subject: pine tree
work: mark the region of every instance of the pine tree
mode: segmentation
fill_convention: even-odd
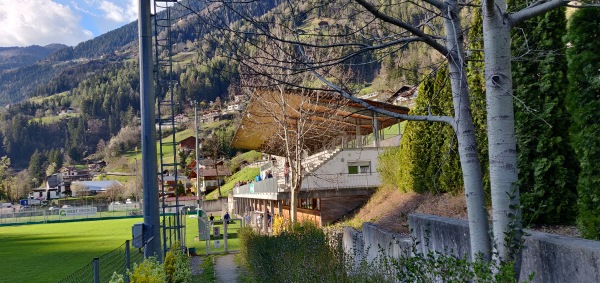
[[[32,178],[35,185],[38,186],[45,180],[45,169],[44,167],[45,157],[36,149],[33,155],[31,156],[28,169],[30,177]]]
[[[437,193],[449,192],[456,193],[462,190],[462,182],[460,165],[458,159],[457,146],[451,126],[441,123],[415,122],[409,124],[404,134],[399,159],[407,160],[409,165],[400,167],[398,176],[412,176],[408,179],[413,183],[404,183],[400,185],[402,191],[428,192]],[[410,112],[417,115],[424,115],[429,112],[433,115],[451,115],[451,95],[447,67],[441,67],[436,73],[434,78],[426,78],[419,87],[415,110]]]
[[[583,237],[600,240],[600,122],[600,55],[600,8],[587,8],[577,10],[570,19],[566,40],[569,47],[567,51],[569,87],[567,97],[567,109],[571,113],[573,122],[570,131],[574,148],[577,154],[581,168],[577,187],[579,195],[577,222]]]

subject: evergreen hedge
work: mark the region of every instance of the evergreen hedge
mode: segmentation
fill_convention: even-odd
[[[567,99],[567,109],[571,113],[573,121],[570,131],[574,147],[578,157],[581,169],[577,188],[579,194],[577,223],[583,236],[590,239],[600,240],[600,119],[600,8],[596,7],[576,10],[570,18],[566,41],[568,45],[567,52],[569,85]]]

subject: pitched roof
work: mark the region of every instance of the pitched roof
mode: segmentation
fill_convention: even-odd
[[[122,186],[122,185],[119,181],[113,180],[99,180],[95,181],[76,181],[71,184],[81,184],[85,186],[91,191],[100,191],[105,190],[114,185],[118,185]]]
[[[362,136],[373,132],[373,121],[377,120],[379,129],[385,128],[399,122],[399,119],[377,114],[363,105],[348,100],[331,92],[286,91],[285,93],[268,90],[263,90],[258,92],[251,98],[231,144],[232,148],[256,150],[275,155],[284,155],[281,148],[282,140],[281,135],[282,121],[286,120],[289,128],[300,124],[300,119],[305,119],[301,122],[305,129],[302,135],[306,148],[317,150],[340,136],[355,136],[359,129]],[[360,99],[367,105],[400,114],[408,114],[410,108],[364,99]],[[283,94],[285,98],[285,104],[281,103]],[[308,113],[302,117],[297,113]],[[287,117],[283,118],[282,113],[286,113]]]
[[[213,177],[217,176],[217,169],[216,171],[214,167],[205,167],[200,170],[200,176],[203,177]],[[227,167],[223,166],[217,166],[218,170],[218,176],[229,176],[232,174],[231,173]]]

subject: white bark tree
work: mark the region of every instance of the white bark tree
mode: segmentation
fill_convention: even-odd
[[[343,133],[344,129],[331,122],[335,118],[337,111],[345,104],[338,99],[332,99],[332,92],[311,91],[306,88],[293,86],[305,86],[311,83],[312,76],[307,73],[294,73],[292,64],[286,63],[291,60],[289,47],[278,41],[266,41],[254,54],[258,59],[241,61],[241,86],[250,97],[250,108],[246,113],[255,124],[253,129],[257,130],[264,129],[263,135],[272,134],[272,138],[263,146],[263,150],[283,156],[290,169],[290,216],[292,224],[297,221],[298,196],[302,184],[304,169],[302,164],[305,153],[312,150],[311,146],[330,139],[332,135]],[[280,83],[285,80],[287,84]]]
[[[484,52],[486,89],[486,95],[490,173],[490,180],[492,191],[493,227],[493,239],[496,245],[499,258],[504,261],[519,259],[519,250],[522,234],[519,196],[517,162],[513,102],[513,91],[511,61],[511,29],[517,26],[522,22],[562,6],[566,6],[576,1],[553,0],[532,1],[527,7],[509,14],[506,0],[484,0],[482,4],[483,16]]]
[[[250,13],[242,8],[249,3],[257,5],[255,1],[240,2],[223,0],[200,15],[211,28],[219,28],[231,37],[239,39],[251,48],[245,49],[233,44],[225,55],[237,60],[250,58],[246,51],[257,47],[254,42],[266,39],[274,40],[294,46],[297,53],[289,60],[295,66],[284,70],[294,72],[310,72],[322,81],[328,88],[336,90],[340,95],[373,111],[396,118],[417,121],[436,121],[450,124],[456,133],[467,201],[472,258],[481,253],[487,261],[491,256],[491,243],[487,216],[485,209],[482,176],[469,101],[469,96],[465,68],[466,54],[463,46],[466,27],[461,19],[470,15],[461,9],[466,6],[480,8],[467,2],[455,0],[424,0],[420,2],[353,0],[341,0],[315,4],[311,1],[281,2],[279,11],[270,17],[259,14],[265,11]],[[521,233],[516,155],[512,93],[510,30],[521,22],[539,15],[557,7],[568,5],[568,0],[550,0],[532,1],[529,6],[510,14],[505,0],[482,0],[484,23],[484,52],[488,124],[490,172],[493,214],[493,241],[498,250],[499,259],[504,260],[516,259],[514,251],[519,245]],[[362,102],[350,91],[330,81],[326,69],[333,65],[347,63],[351,58],[376,50],[395,52],[411,43],[425,43],[448,61],[453,95],[454,116],[421,116],[401,115],[373,107]],[[330,34],[331,41],[318,41],[322,32],[308,34],[299,26],[305,24],[307,12],[299,8],[312,4],[316,10],[332,7],[337,2],[340,14],[362,15],[363,26],[355,28],[345,34]],[[389,12],[388,7],[393,5],[409,5],[424,12],[420,23],[415,23],[403,16]],[[341,54],[335,59],[316,61],[305,55],[314,49],[321,50],[327,49],[336,50]],[[209,21],[210,16],[224,14],[239,19],[250,26],[236,29],[234,25],[223,26],[221,21]],[[436,34],[433,22],[435,17],[442,18],[444,33]],[[386,26],[387,34],[367,34],[373,26]],[[287,30],[283,36],[274,35],[270,30],[276,24]],[[356,41],[357,34],[362,35],[366,40]],[[223,8],[227,13],[216,13]],[[361,6],[362,10],[356,9],[355,5]],[[353,41],[342,41],[349,37]]]

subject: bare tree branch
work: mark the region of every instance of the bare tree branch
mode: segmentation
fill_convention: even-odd
[[[511,27],[514,27],[524,21],[545,13],[549,11],[558,7],[565,6],[569,3],[569,1],[561,0],[551,0],[549,1],[537,1],[533,3],[527,7],[521,10],[511,14],[508,17]]]
[[[371,12],[374,16],[384,21],[394,25],[402,28],[410,32],[416,36],[424,38],[422,41],[426,43],[439,52],[444,55],[448,54],[446,47],[439,43],[429,35],[418,29],[412,25],[399,20],[388,15],[383,13],[373,5],[364,0],[354,0],[359,4],[364,7],[367,11]],[[440,4],[440,8],[442,8],[444,4]],[[427,2],[438,2],[431,0]]]

